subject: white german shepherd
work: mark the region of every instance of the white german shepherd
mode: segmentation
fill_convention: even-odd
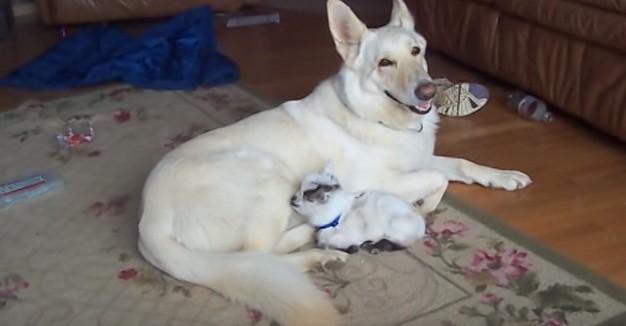
[[[395,0],[390,24],[377,29],[368,29],[342,1],[328,0],[329,29],[344,63],[340,72],[322,83],[306,98],[286,103],[233,124],[204,134],[184,144],[166,155],[150,174],[143,191],[143,210],[139,227],[139,250],[151,264],[179,279],[209,287],[228,297],[263,311],[284,325],[337,325],[340,318],[333,306],[303,273],[316,264],[338,259],[346,260],[346,253],[316,249],[291,253],[314,238],[314,229],[306,223],[287,230],[292,213],[289,200],[306,174],[320,170],[328,160],[334,161],[335,173],[349,192],[373,189],[395,193],[412,202],[419,200],[424,213],[437,207],[449,180],[513,190],[527,186],[532,180],[524,173],[485,167],[463,159],[433,156],[438,117],[431,104],[436,89],[430,78],[425,58],[426,40],[414,31],[414,20],[402,0]]]

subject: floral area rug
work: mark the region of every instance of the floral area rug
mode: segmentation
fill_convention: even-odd
[[[46,103],[29,102],[14,110],[0,114],[0,184],[41,173],[52,173],[62,177],[63,187],[0,209],[0,325],[272,325],[272,321],[262,313],[225,299],[209,289],[175,280],[147,265],[136,249],[137,228],[141,189],[148,172],[165,153],[194,136],[271,107],[267,102],[237,85],[186,92],[140,90],[124,86]],[[375,254],[359,253],[352,255],[344,267],[333,270],[319,270],[310,274],[315,282],[331,298],[349,325],[573,325],[626,324],[625,291],[529,241],[502,225],[447,196],[439,210],[428,217],[428,237],[408,250]]]

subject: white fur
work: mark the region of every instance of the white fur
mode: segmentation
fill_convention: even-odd
[[[316,172],[306,176],[298,192],[292,197],[291,204],[294,210],[306,218],[309,223],[318,228],[317,235],[318,246],[324,248],[347,249],[353,246],[359,246],[367,241],[376,242],[385,239],[404,247],[409,247],[425,235],[425,221],[421,214],[414,209],[413,205],[397,195],[378,191],[369,191],[362,193],[350,193],[342,188],[338,180],[332,173],[332,168],[328,166],[320,173]],[[339,225],[327,226],[336,221]]]
[[[317,249],[292,253],[299,247],[312,240],[315,230],[306,224],[287,230],[292,212],[288,201],[308,171],[320,170],[329,158],[335,161],[335,172],[347,190],[377,189],[398,195],[409,201],[423,200],[422,213],[434,209],[443,195],[449,179],[512,190],[529,185],[530,179],[521,172],[496,170],[461,159],[433,156],[438,117],[435,109],[424,115],[413,113],[409,108],[427,106],[428,102],[417,98],[414,91],[418,86],[430,80],[424,55],[427,41],[413,30],[412,18],[401,0],[394,0],[394,15],[389,26],[368,30],[341,1],[328,0],[328,8],[330,28],[338,51],[345,62],[338,74],[324,81],[307,98],[286,103],[233,124],[204,134],[180,146],[166,155],[151,172],[145,184],[143,195],[143,210],[139,226],[139,250],[150,263],[177,278],[212,288],[226,296],[263,311],[284,325],[336,325],[340,317],[326,297],[301,273],[317,263],[346,258],[345,253]],[[394,65],[379,67],[381,58],[393,59]],[[420,55],[411,55],[413,46],[421,49]],[[401,104],[391,99],[384,91],[394,95]]]

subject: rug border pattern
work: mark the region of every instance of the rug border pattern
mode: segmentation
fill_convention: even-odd
[[[619,286],[603,276],[558,252],[535,240],[494,217],[475,208],[464,202],[455,195],[448,191],[444,196],[443,200],[447,204],[464,213],[471,218],[487,227],[498,231],[499,234],[508,239],[517,243],[558,267],[567,271],[571,274],[587,282],[610,297],[626,305],[626,291]],[[626,325],[626,311],[625,311],[603,322],[598,325]]]

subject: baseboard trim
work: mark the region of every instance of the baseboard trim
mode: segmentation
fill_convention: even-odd
[[[37,13],[37,9],[35,4],[33,3],[21,3],[19,4],[14,4],[13,7],[13,15],[14,17],[18,17],[36,14]]]

